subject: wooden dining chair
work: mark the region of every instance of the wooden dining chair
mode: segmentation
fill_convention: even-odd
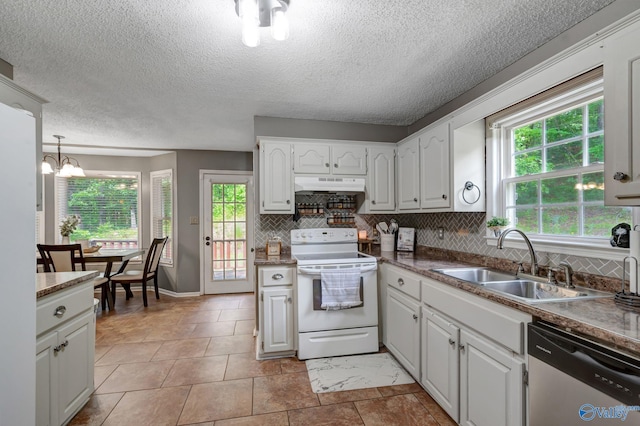
[[[168,237],[163,238],[154,238],[154,239],[148,251],[143,270],[142,271],[125,273],[112,276],[111,280],[114,286],[119,283],[125,289],[127,301],[132,296],[130,285],[140,283],[142,286],[143,303],[146,308],[148,304],[146,289],[148,280],[153,280],[156,299],[159,299],[159,295],[157,273],[158,268],[163,249],[167,241]],[[115,302],[115,290],[113,296]]]
[[[86,271],[86,263],[83,254],[82,248],[80,244],[59,245],[49,245],[37,244],[38,250],[43,261],[43,268],[44,272],[66,272],[79,270]],[[108,293],[109,291],[109,279],[105,277],[98,277],[93,280],[94,288],[101,288],[101,302],[103,311],[109,301]],[[109,310],[113,310],[113,306],[109,306]],[[76,269],[78,264],[81,269]]]

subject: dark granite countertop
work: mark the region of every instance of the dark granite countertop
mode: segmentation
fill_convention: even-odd
[[[434,272],[431,269],[470,266],[485,266],[500,270],[508,270],[513,269],[512,261],[490,258],[479,255],[424,248],[419,247],[417,253],[381,253],[375,250],[372,254],[377,257],[380,262],[384,262],[397,266],[482,297],[530,314],[534,317],[555,324],[571,331],[599,341],[636,356],[640,356],[640,311],[632,311],[615,304],[612,293],[611,299],[601,299],[579,300],[527,304],[485,289],[480,286]],[[576,274],[576,285],[604,290],[611,289],[610,279]],[[257,252],[255,265],[295,265],[296,261],[287,252],[278,257],[268,257],[263,253]]]
[[[77,271],[75,272],[43,273],[36,273],[36,297],[37,299],[64,289],[87,281],[99,275],[99,271]]]

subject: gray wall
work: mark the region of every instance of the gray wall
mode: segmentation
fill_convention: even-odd
[[[406,126],[396,126],[341,122],[314,120],[292,119],[257,116],[254,119],[254,133],[255,137],[264,136],[317,139],[357,140],[379,142],[396,142],[404,138],[408,135]]]
[[[177,192],[175,225],[177,229],[177,278],[171,290],[178,292],[200,292],[200,225],[190,225],[190,216],[200,216],[199,170],[218,170],[249,171],[253,170],[253,153],[247,152],[213,151],[191,150],[178,150],[177,155]]]

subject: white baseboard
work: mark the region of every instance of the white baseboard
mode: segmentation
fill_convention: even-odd
[[[179,298],[200,296],[201,294],[198,292],[180,292],[180,293],[165,289],[159,288],[159,293],[169,296]],[[138,286],[132,286],[131,289],[132,292],[141,292],[142,288]],[[119,295],[120,293],[124,294],[125,292],[124,288],[118,286],[116,291]],[[149,287],[151,288],[147,287],[147,292],[154,292],[153,286]],[[99,292],[99,288],[94,292]]]

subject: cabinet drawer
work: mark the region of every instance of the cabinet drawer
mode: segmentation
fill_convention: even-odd
[[[37,304],[36,315],[36,336],[63,323],[68,320],[85,311],[93,309],[94,294],[93,290],[92,279],[88,282],[54,293],[39,300]],[[55,314],[59,307],[61,307],[60,312],[64,311],[61,315],[57,316]]]
[[[389,267],[387,271],[386,278],[387,284],[418,300],[420,299],[420,278],[416,276],[392,267]]]
[[[263,268],[260,268],[260,284],[263,286],[293,285],[295,270],[294,268],[272,267],[267,267]]]

